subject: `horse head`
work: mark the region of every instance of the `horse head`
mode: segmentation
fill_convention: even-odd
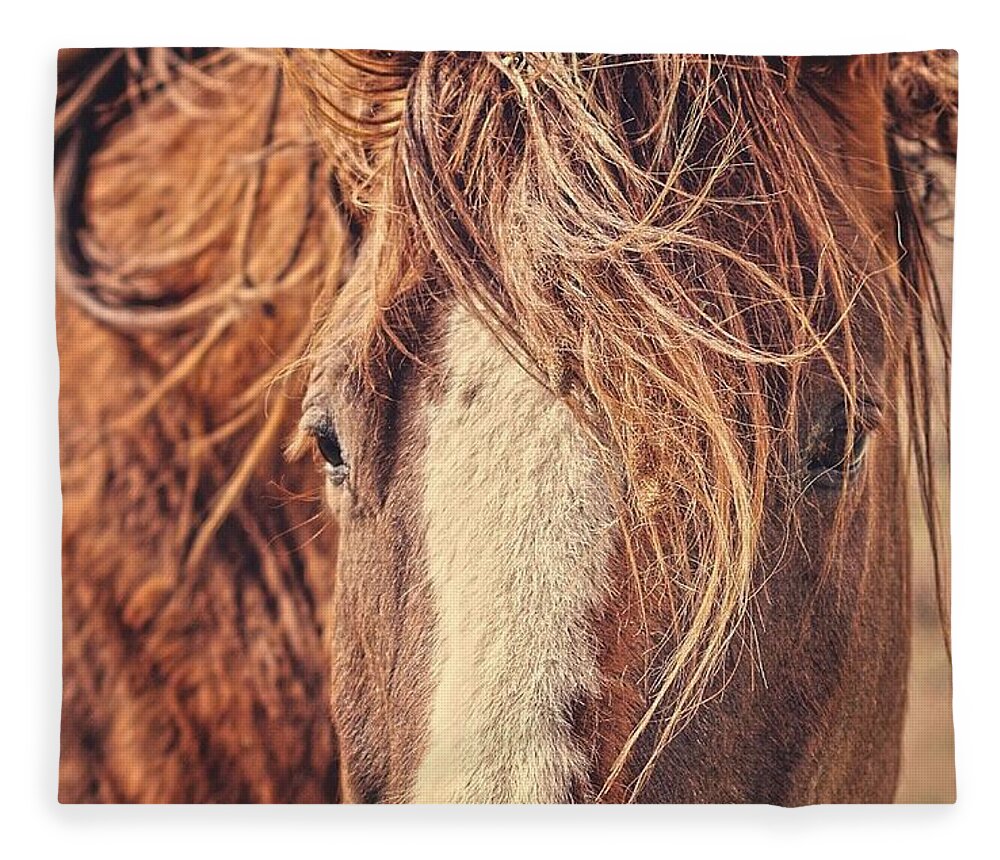
[[[339,529],[330,642],[332,705],[346,798],[363,801],[565,802],[594,800],[776,802],[891,800],[896,777],[908,665],[909,463],[927,464],[928,342],[942,316],[887,110],[893,69],[890,57],[799,59],[290,51],[285,60],[334,167],[332,185],[353,228],[352,264],[330,281],[309,352],[311,373],[297,449],[312,445],[327,476],[325,496]],[[932,501],[930,475],[921,467],[925,497]]]

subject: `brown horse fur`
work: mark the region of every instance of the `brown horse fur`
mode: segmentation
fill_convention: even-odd
[[[326,561],[335,550],[335,537],[316,516],[314,468],[283,461],[282,441],[297,422],[297,400],[289,388],[273,384],[276,371],[302,352],[316,286],[347,252],[347,233],[326,192],[325,171],[272,56],[219,51],[195,58],[156,50],[82,59],[83,66],[64,70],[57,126],[57,203],[60,229],[58,331],[62,366],[61,435],[64,490],[64,700],[60,794],[62,801],[197,802],[320,802],[337,798],[335,743],[325,710],[327,679],[322,642],[329,585]]]
[[[818,361],[854,411],[865,369],[856,347],[903,321],[909,434],[932,519],[935,504],[925,444],[931,418],[923,345],[942,324],[902,170],[888,172],[887,131],[954,154],[954,58],[938,53],[844,61],[655,59],[290,52],[283,66],[300,88],[324,161],[281,84],[279,58],[250,52],[128,52],[66,58],[57,119],[57,203],[59,214],[59,337],[63,374],[65,684],[60,797],[64,800],[320,800],[336,796],[322,644],[334,541],[315,521],[313,470],[281,461],[280,442],[297,413],[295,376],[269,382],[303,353],[315,297],[324,316],[350,267],[359,235],[379,249],[376,308],[444,281],[566,401],[629,477],[619,503],[632,602],[674,601],[657,629],[610,637],[604,665],[639,672],[651,636],[670,643],[649,696],[636,696],[612,730],[595,733],[606,800],[663,787],[659,758],[675,773],[700,759],[702,778],[675,790],[675,799],[738,799],[711,781],[729,766],[733,783],[756,778],[759,799],[887,797],[896,767],[875,738],[843,759],[870,758],[874,778],[800,769],[808,787],[781,784],[780,740],[770,764],[717,747],[719,678],[731,677],[726,696],[739,701],[753,681],[726,668],[763,584],[754,578],[770,526],[762,520],[768,476],[784,466],[801,418],[789,402],[773,404],[763,394],[807,377],[802,365]],[[856,198],[825,178],[823,199],[800,169],[817,136],[840,143]],[[794,189],[766,215],[739,182],[741,161],[780,171]],[[373,352],[412,344],[401,316],[373,314],[368,348]],[[731,308],[722,289],[695,297],[675,275],[687,266],[738,282]],[[582,174],[564,155],[566,128],[619,172]],[[635,313],[669,322],[664,342],[686,365],[656,365],[666,353],[628,325]],[[559,290],[574,282],[594,301],[597,329],[567,314]],[[908,251],[892,300],[871,274],[898,259],[897,235]],[[881,253],[878,260],[837,251],[846,222]],[[900,656],[890,667],[889,743],[901,714]],[[824,687],[827,714],[865,706],[880,690],[875,682],[851,703]],[[874,625],[899,603],[902,578],[871,613],[850,623]],[[771,683],[794,683],[777,654],[763,654]],[[731,202],[747,238],[738,248],[725,224]],[[760,259],[780,260],[781,283],[750,259],[755,242]],[[794,736],[797,720],[767,713],[771,726]],[[742,393],[716,391],[714,378],[746,380]],[[744,300],[774,312],[752,321],[736,306]],[[805,116],[795,93],[810,93],[823,112]],[[490,231],[528,212],[539,217],[500,235]],[[601,710],[593,703],[577,715],[584,733]],[[675,592],[656,578],[667,567],[684,587]],[[848,308],[870,311],[852,337]],[[904,627],[883,648],[905,653]],[[657,414],[688,420],[650,425],[651,403]],[[666,223],[689,245],[662,242]],[[746,415],[735,430],[713,415]],[[603,692],[609,702],[631,694],[628,686]],[[652,276],[665,287],[656,296],[641,287]],[[801,312],[811,295],[826,316]],[[436,215],[447,199],[458,222]],[[564,190],[573,205],[554,209]],[[902,211],[899,233],[886,225]]]

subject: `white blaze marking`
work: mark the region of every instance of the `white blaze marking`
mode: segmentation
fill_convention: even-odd
[[[450,382],[442,403],[431,408],[425,464],[425,509],[428,574],[437,615],[426,751],[416,776],[412,799],[417,802],[560,802],[568,799],[573,778],[586,775],[587,757],[571,735],[570,709],[579,698],[597,691],[598,673],[589,613],[606,592],[605,569],[610,551],[613,510],[599,465],[568,409],[542,388],[463,310],[452,315],[445,347]],[[463,394],[470,384],[477,388],[471,403]]]

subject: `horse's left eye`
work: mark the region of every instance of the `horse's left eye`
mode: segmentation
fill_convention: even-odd
[[[338,486],[344,483],[348,475],[348,467],[345,461],[339,440],[335,432],[330,429],[324,429],[316,432],[314,436],[317,450],[324,461],[324,470],[331,483]]]
[[[870,434],[868,429],[863,426],[856,427],[852,438],[847,422],[842,418],[818,440],[810,454],[806,465],[810,484],[833,487],[843,485],[844,481],[854,476],[862,468]]]

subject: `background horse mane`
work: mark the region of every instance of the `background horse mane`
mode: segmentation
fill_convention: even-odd
[[[840,379],[848,404],[862,393],[850,307],[870,302],[888,323],[900,305],[909,309],[905,327],[886,334],[906,340],[908,434],[932,525],[935,491],[928,459],[931,402],[927,355],[945,322],[918,229],[933,188],[896,152],[903,282],[893,295],[870,274],[900,256],[886,236],[874,236],[885,258],[854,258],[836,243],[838,218],[876,228],[816,146],[794,91],[839,70],[835,62],[743,58],[408,54],[353,52],[174,52],[154,50],[65,59],[56,129],[65,536],[66,674],[62,799],[321,799],[335,796],[332,733],[314,703],[326,688],[321,638],[334,535],[311,536],[313,470],[281,461],[280,446],[297,412],[297,368],[313,328],[310,306],[325,283],[324,310],[353,268],[383,310],[397,294],[454,290],[548,386],[565,398],[603,447],[642,599],[672,601],[672,645],[661,656],[655,704],[670,711],[659,749],[706,695],[760,585],[751,580],[766,475],[790,468],[785,442],[795,431],[791,401],[775,403],[774,391],[795,389],[806,359],[822,360]],[[953,156],[956,81],[953,55],[933,53],[885,58],[886,100],[896,135]],[[405,341],[406,318],[379,312],[369,320],[372,356],[390,339]],[[282,82],[287,73],[303,96],[310,128]],[[708,280],[697,286],[682,276],[695,269]],[[207,621],[191,627],[191,601]],[[128,708],[109,706],[109,686]]]
[[[311,331],[310,310],[318,283],[345,258],[349,236],[327,192],[326,172],[273,55],[264,52],[151,50],[62,56],[56,127],[58,329],[61,364],[61,452],[64,493],[64,689],[60,797],[63,801],[316,802],[337,799],[337,760],[332,728],[322,705],[329,690],[323,643],[335,535],[318,518],[318,477],[310,465],[285,462],[280,447],[298,420],[297,392],[273,383],[278,371],[300,355]]]

